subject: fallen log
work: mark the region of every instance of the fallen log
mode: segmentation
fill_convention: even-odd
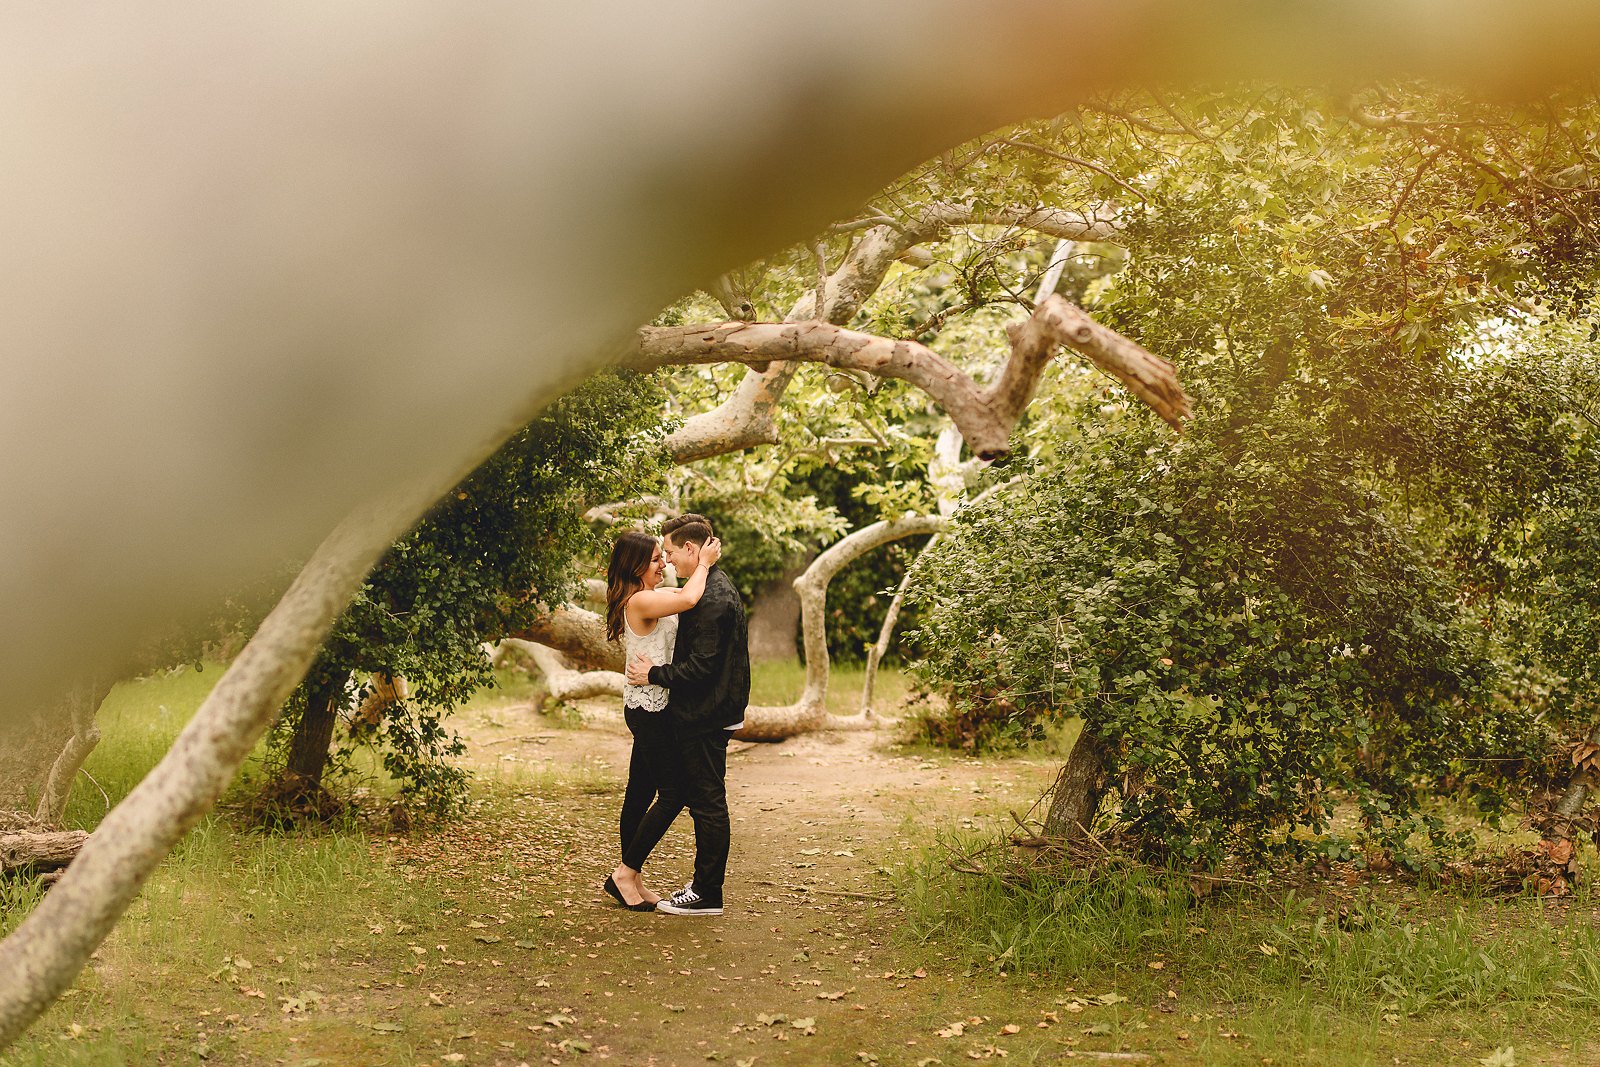
[[[66,867],[73,859],[90,835],[83,831],[32,831],[15,833],[0,834],[0,876],[37,872]]]

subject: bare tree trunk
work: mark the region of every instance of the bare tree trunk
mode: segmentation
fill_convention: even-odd
[[[295,728],[283,777],[279,784],[280,796],[286,800],[301,800],[321,794],[323,776],[340,708],[344,705],[350,672],[317,666],[308,675],[309,684],[305,709]]]
[[[73,725],[58,702],[30,709],[20,714],[0,717],[0,811],[32,812],[43,795],[53,764],[73,736]]]
[[[801,605],[793,584],[801,575],[810,561],[805,560],[781,575],[757,594],[749,613],[748,645],[752,663],[795,658],[801,623]]]
[[[59,831],[36,830],[16,833],[0,833],[0,877],[23,873],[35,873],[64,867],[70,864],[90,835],[82,831]]]
[[[1562,795],[1546,809],[1535,813],[1530,820],[1532,827],[1540,832],[1541,840],[1532,853],[1534,868],[1527,880],[1534,891],[1541,895],[1559,895],[1567,893],[1578,880],[1582,870],[1578,855],[1578,843],[1581,832],[1595,834],[1596,820],[1583,817],[1583,810],[1600,777],[1600,723],[1596,723],[1572,754],[1573,769]]]
[[[60,825],[77,774],[100,739],[96,718],[99,708],[113,687],[112,681],[92,677],[79,680],[69,695],[69,720],[72,732],[51,766],[41,791],[35,815],[40,822],[52,826]]]
[[[1071,844],[1083,841],[1089,832],[1105,791],[1106,778],[1104,749],[1086,722],[1069,756],[1052,788],[1053,798],[1044,823],[1044,837],[1059,839]]]
[[[433,489],[416,490],[366,509],[346,520],[320,547],[218,683],[160,763],[102,822],[55,887],[0,945],[0,1048],[10,1043],[63,993],[170,848],[211,808],[315,656],[319,644],[381,552],[406,530],[436,493]]]
[[[869,650],[865,668],[865,673],[860,713],[865,717],[873,716],[873,695],[878,668],[883,657],[887,654],[902,605],[910,584],[915,564],[908,568],[890,603],[877,641]],[[929,540],[918,555],[918,560],[935,546],[941,536],[936,533]]]

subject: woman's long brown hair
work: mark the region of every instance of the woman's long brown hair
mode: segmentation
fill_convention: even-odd
[[[626,531],[617,537],[608,565],[607,586],[606,632],[608,640],[619,640],[624,623],[624,607],[629,597],[642,588],[642,577],[652,560],[657,546],[656,538],[639,531]]]

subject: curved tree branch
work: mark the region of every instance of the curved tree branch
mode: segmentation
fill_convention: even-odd
[[[972,451],[987,460],[1006,455],[1011,431],[1035,391],[1044,368],[1058,344],[1073,348],[1119,379],[1162,418],[1179,431],[1191,411],[1172,364],[1094,320],[1059,296],[1051,296],[1039,305],[1031,318],[1009,330],[1013,351],[996,383],[983,390],[965,373],[938,354],[915,341],[887,339],[819,322],[769,324],[734,322],[707,326],[645,327],[638,332],[636,349],[627,363],[642,370],[668,365],[735,362],[760,363],[808,361],[905,380],[927,392],[957,424]]]
[[[1121,228],[1119,210],[1110,205],[1097,205],[1086,212],[1039,206],[1012,205],[981,211],[971,204],[939,202],[923,206],[908,219],[879,221],[865,230],[838,268],[818,284],[827,292],[823,315],[816,314],[817,291],[813,289],[796,301],[784,318],[787,324],[819,320],[841,326],[850,320],[881,286],[891,266],[920,244],[938,239],[961,226],[991,225],[1024,228],[1065,240],[1103,241],[1112,239]],[[692,416],[667,439],[668,451],[676,462],[683,463],[777,442],[777,431],[773,415],[798,367],[782,360],[750,371],[728,399],[711,411]]]
[[[747,709],[744,727],[734,736],[752,740],[779,740],[829,725],[826,703],[830,666],[825,634],[826,596],[828,585],[840,570],[871,549],[900,538],[938,533],[948,521],[937,515],[924,515],[874,523],[850,534],[819,555],[793,583],[800,597],[807,678],[800,698],[789,706],[754,706]],[[842,718],[832,721],[841,726],[859,725],[860,719]]]

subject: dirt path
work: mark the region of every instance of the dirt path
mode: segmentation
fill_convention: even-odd
[[[826,733],[774,745],[734,744],[728,761],[733,840],[725,915],[715,919],[629,913],[610,903],[598,886],[617,856],[615,818],[630,740],[620,727],[554,730],[508,706],[479,713],[462,724],[479,768],[516,785],[505,810],[485,811],[447,834],[400,845],[412,865],[467,867],[465,880],[484,888],[461,911],[477,914],[500,966],[471,999],[440,994],[473,1040],[441,1044],[476,1063],[566,1062],[577,1056],[635,1064],[904,1063],[1017,1053],[1034,1042],[1037,1017],[983,1021],[958,1049],[934,1032],[965,1017],[963,979],[894,938],[899,917],[885,874],[938,824],[974,825],[1029,806],[1050,769],[1038,763],[932,759],[898,753],[882,733]],[[692,828],[686,815],[675,825],[646,872],[655,889],[671,891],[692,873]],[[498,1052],[485,1047],[485,1018],[515,1020]],[[472,969],[472,942],[445,951]],[[564,780],[577,783],[577,794],[539,788]],[[1005,1035],[1007,1022],[1028,1033]],[[521,940],[526,950],[500,950]]]

